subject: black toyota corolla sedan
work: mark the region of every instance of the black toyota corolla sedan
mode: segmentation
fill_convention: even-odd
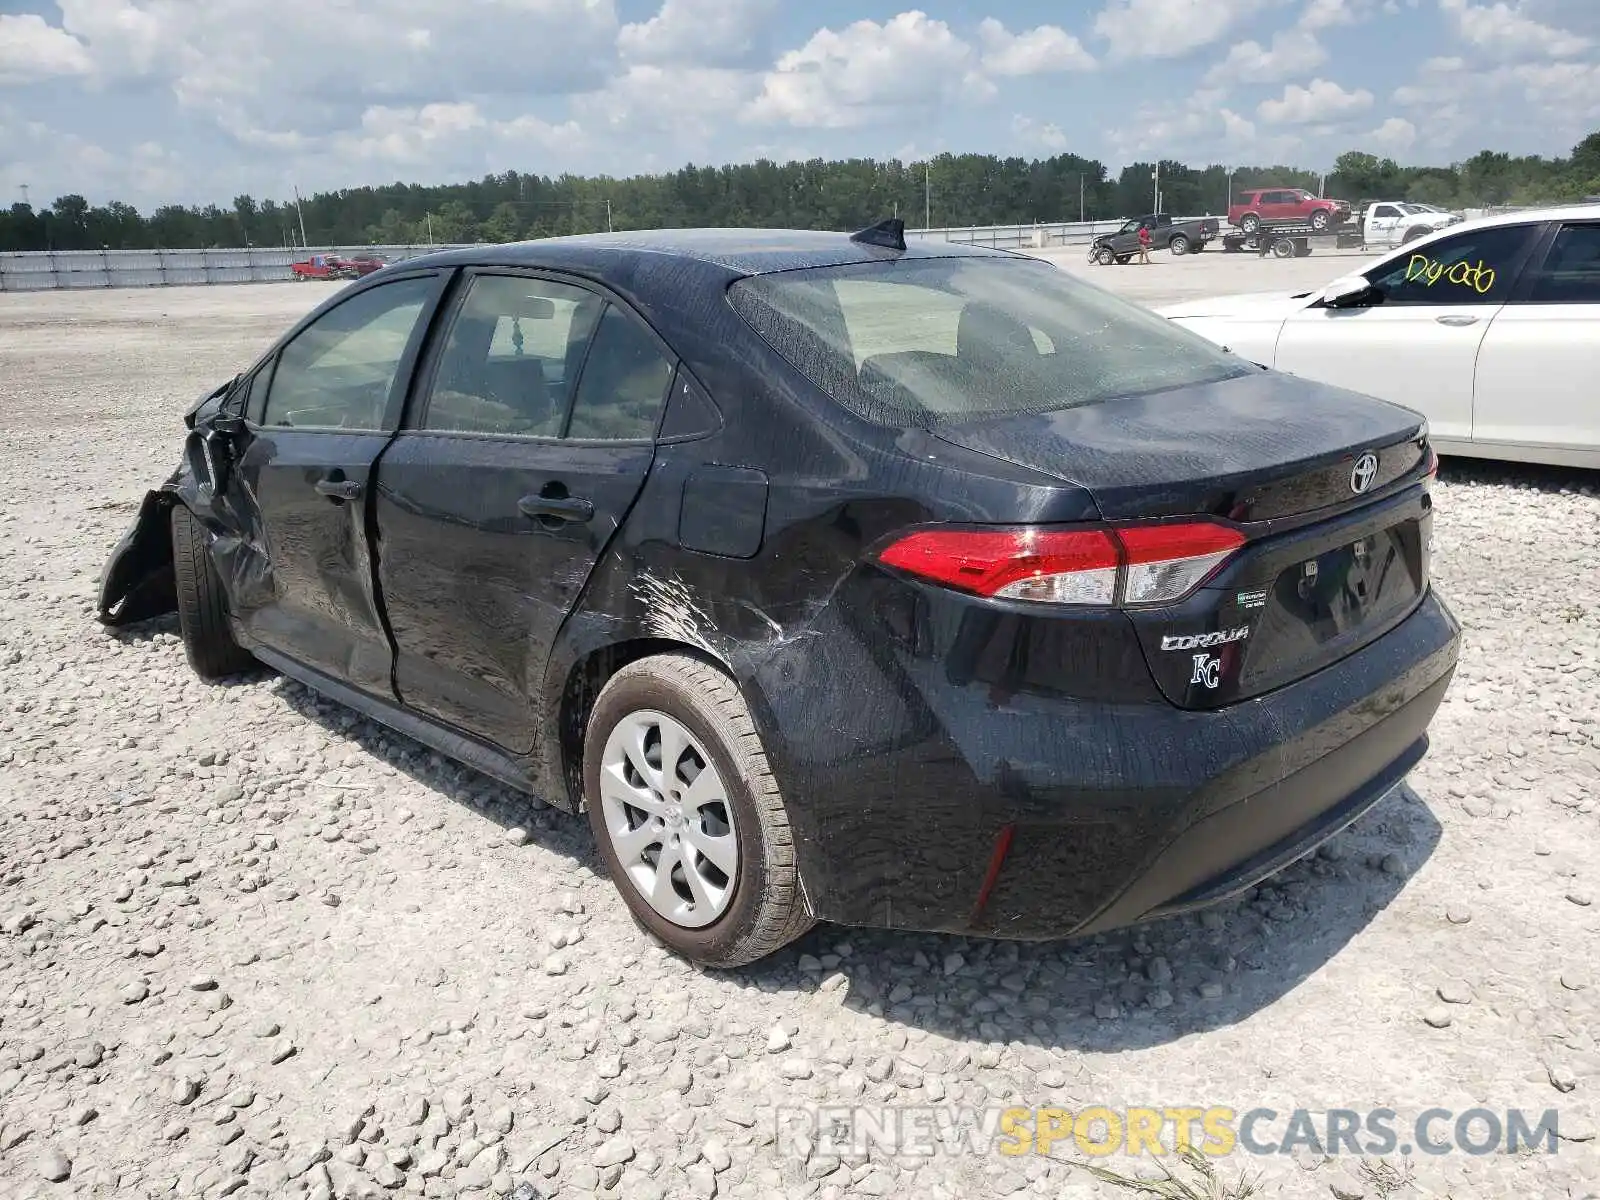
[[[1460,627],[1428,582],[1433,454],[1417,413],[1260,368],[1046,263],[969,246],[906,243],[896,221],[856,234],[745,230],[630,233],[473,248],[406,260],[344,288],[291,329],[262,359],[191,409],[179,468],[145,503],[105,569],[100,619],[116,625],[176,610],[191,665],[208,678],[262,663],[429,746],[589,820],[606,866],[635,918],[684,957],[712,966],[746,964],[789,942],[815,921],[1032,939],[1099,931],[1189,910],[1238,893],[1315,847],[1395,789],[1419,758],[1456,663]]]

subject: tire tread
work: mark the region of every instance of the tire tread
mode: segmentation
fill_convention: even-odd
[[[228,624],[226,596],[208,551],[202,526],[186,506],[178,504],[173,507],[171,518],[173,561],[179,622],[187,658],[192,669],[202,678],[213,679],[246,671],[254,664],[254,658],[235,642]]]
[[[745,700],[733,680],[723,671],[699,658],[682,654],[663,654],[641,659],[620,670],[602,689],[601,696],[631,678],[650,674],[705,700],[721,726],[720,732],[737,759],[755,807],[766,852],[765,873],[766,886],[753,927],[716,960],[717,968],[741,967],[762,958],[800,937],[816,923],[805,906],[794,836],[781,793]]]

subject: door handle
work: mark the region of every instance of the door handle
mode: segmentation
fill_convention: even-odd
[[[359,481],[326,477],[315,482],[314,488],[320,494],[336,501],[354,500],[360,497],[363,488]]]
[[[546,518],[561,521],[587,522],[594,516],[594,506],[589,500],[577,497],[530,495],[518,500],[519,511],[526,516],[536,518]]]
[[[1458,314],[1454,315],[1442,315],[1435,318],[1437,323],[1448,326],[1457,327],[1469,326],[1476,323],[1479,319],[1476,315]]]

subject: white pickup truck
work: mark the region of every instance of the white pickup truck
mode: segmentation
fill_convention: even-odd
[[[1391,247],[1408,243],[1431,232],[1462,221],[1463,217],[1457,214],[1404,201],[1374,201],[1367,204],[1361,218],[1361,226],[1364,245],[1370,247]]]

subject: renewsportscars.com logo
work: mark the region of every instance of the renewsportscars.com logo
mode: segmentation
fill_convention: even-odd
[[[1233,1154],[1290,1155],[1303,1148],[1319,1155],[1365,1157],[1533,1152],[1556,1154],[1561,1138],[1557,1111],[1426,1108],[1409,1119],[1390,1108],[1279,1111],[1263,1107],[1243,1111],[1217,1106],[1112,1107],[1097,1105],[1075,1110],[1053,1108],[941,1106],[829,1106],[776,1109],[776,1152],[781,1156],[891,1156],[1079,1154],[1093,1158],[1116,1154],[1162,1156],[1192,1149],[1215,1158]]]

